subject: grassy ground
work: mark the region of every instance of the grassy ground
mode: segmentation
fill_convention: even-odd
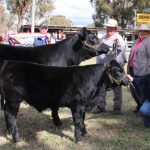
[[[122,115],[114,115],[112,112],[113,104],[112,100],[113,96],[111,91],[108,92],[107,97],[107,113],[98,114],[86,113],[85,123],[87,127],[88,134],[83,139],[83,141],[76,144],[74,141],[74,126],[72,121],[72,117],[69,109],[65,108],[60,108],[59,114],[63,122],[63,126],[61,128],[57,128],[53,125],[51,116],[49,110],[47,110],[42,113],[38,113],[35,109],[24,103],[21,106],[20,111],[18,117],[18,125],[23,139],[21,143],[15,144],[12,141],[11,136],[6,136],[5,123],[3,113],[3,111],[0,111],[0,150],[61,150],[120,150],[150,150],[150,142],[149,144],[150,138],[150,129],[144,127],[142,118],[138,115],[132,112],[136,105],[127,88],[123,86],[123,98]],[[91,63],[96,60],[92,59]]]

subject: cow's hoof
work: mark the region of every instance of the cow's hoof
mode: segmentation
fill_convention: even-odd
[[[82,140],[82,138],[79,138],[75,140],[75,143],[80,143]]]
[[[15,138],[13,139],[15,143],[21,142],[21,138]]]
[[[11,133],[10,129],[7,129],[6,131],[7,135],[11,135]]]
[[[82,136],[85,136],[87,133],[87,131],[85,130],[82,131]]]
[[[57,127],[59,127],[63,125],[64,124],[60,121],[54,121],[54,125]]]

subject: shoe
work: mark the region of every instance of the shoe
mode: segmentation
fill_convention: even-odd
[[[117,115],[121,114],[121,109],[119,108],[114,108],[113,113],[113,114]]]
[[[95,106],[92,110],[92,113],[96,114],[101,113],[102,113],[106,112],[104,108],[100,108],[99,106]]]
[[[131,111],[134,113],[139,113],[139,111],[140,107],[138,106],[133,110]]]
[[[136,108],[131,111],[134,113],[138,113],[138,112],[137,108]]]

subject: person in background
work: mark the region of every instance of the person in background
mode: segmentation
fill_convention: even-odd
[[[35,38],[34,37],[34,41],[33,46],[38,46],[43,45],[50,44],[51,40],[50,34],[48,32],[48,26],[45,24],[41,24],[39,28],[40,34],[41,32],[41,38],[40,36]],[[45,36],[42,36],[43,35]]]
[[[133,96],[137,104],[137,108],[136,108],[135,112],[139,112],[140,109],[140,113],[144,115],[148,114],[149,116],[149,127],[150,125],[150,102],[145,101],[144,97],[143,93],[144,94],[143,88],[141,86],[142,79],[144,75],[149,74],[150,74],[150,25],[146,24],[142,23],[144,24],[140,24],[140,25],[137,29],[137,34],[139,35],[139,39],[138,39],[134,41],[130,52],[129,59],[127,67],[127,73],[131,75],[133,78],[133,85],[135,86],[130,86],[130,89]]]
[[[66,36],[63,30],[59,30],[58,32],[57,41],[60,41],[66,38]]]
[[[104,24],[104,25],[106,28],[106,34],[102,37],[101,41],[110,46],[111,50],[112,48],[113,50],[114,44],[120,52],[121,53],[116,53],[116,55],[103,54],[99,56],[96,57],[96,63],[99,64],[103,64],[109,62],[114,59],[115,59],[123,66],[124,66],[126,62],[125,51],[126,46],[125,45],[125,41],[124,41],[122,36],[117,32],[118,27],[118,23],[117,21],[113,19],[109,19],[107,23]],[[99,97],[96,97],[96,99],[94,99],[94,105],[95,105],[92,110],[93,113],[98,113],[105,112],[106,102],[106,93],[107,89],[104,89],[104,91],[101,90]],[[122,97],[122,87],[119,85],[113,89],[114,95],[114,100],[113,98],[114,104],[113,109],[116,115],[121,113]]]
[[[52,32],[51,37],[51,44],[55,44],[57,41],[57,33],[56,32]]]
[[[0,38],[0,43],[3,44],[8,44],[6,40],[6,36],[5,35],[1,35]]]

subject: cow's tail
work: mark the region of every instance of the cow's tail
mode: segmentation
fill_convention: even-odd
[[[1,92],[1,109],[4,110],[4,98]]]
[[[1,105],[1,109],[4,110],[4,98],[2,90],[1,86],[2,88],[2,77],[1,79],[2,72],[4,68],[4,67],[6,64],[8,62],[0,59],[0,97]]]
[[[0,101],[1,101],[1,109],[4,110],[4,101],[5,100],[3,95],[2,88],[1,88],[1,82],[0,82]],[[0,80],[1,81],[1,80]]]

